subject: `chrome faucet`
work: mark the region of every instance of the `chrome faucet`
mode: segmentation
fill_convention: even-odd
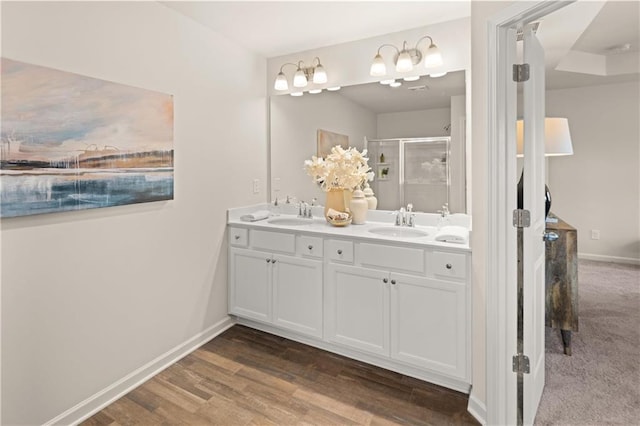
[[[406,223],[406,216],[405,209],[406,208],[402,207],[396,213],[395,226],[404,226]]]
[[[298,217],[302,218],[306,218],[313,219],[311,206],[307,203],[303,201],[302,201],[298,203],[299,213],[298,212]]]
[[[410,203],[407,206],[407,213],[405,218],[406,226],[413,227],[415,227],[415,213],[413,213],[413,205],[414,204]]]

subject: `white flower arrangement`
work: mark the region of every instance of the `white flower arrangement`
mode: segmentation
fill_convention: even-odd
[[[368,164],[367,152],[366,148],[361,154],[357,149],[352,147],[345,149],[338,145],[332,148],[330,153],[325,159],[312,156],[311,160],[305,160],[304,164],[307,174],[326,192],[332,189],[344,189],[353,190],[361,188],[368,181],[373,181],[374,174]]]

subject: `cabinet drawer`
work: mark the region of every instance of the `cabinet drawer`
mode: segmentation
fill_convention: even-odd
[[[382,268],[390,268],[396,270],[414,272],[423,274],[425,271],[425,254],[423,249],[391,246],[365,243],[361,243],[358,247],[358,262],[363,265],[372,266]]]
[[[317,258],[322,258],[323,254],[323,239],[319,237],[305,236],[297,236],[297,254],[303,256]]]
[[[467,275],[466,270],[466,255],[464,254],[451,253],[447,252],[434,251],[432,255],[432,266],[434,274],[445,277],[465,279]]]
[[[353,244],[351,241],[335,240],[327,240],[327,246],[328,256],[331,261],[337,261],[353,263]]]
[[[295,235],[286,233],[266,231],[256,230],[251,230],[250,237],[250,242],[252,248],[292,254],[295,253]]]
[[[235,228],[231,227],[229,231],[229,241],[232,246],[241,247],[246,247],[248,243],[248,229],[244,228]]]

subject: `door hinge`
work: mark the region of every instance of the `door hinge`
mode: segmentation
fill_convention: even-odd
[[[530,362],[528,356],[521,354],[512,356],[512,362],[513,372],[517,373],[530,374]]]
[[[530,74],[530,68],[529,64],[526,63],[522,64],[513,64],[513,80],[516,82],[524,82],[529,80]]]
[[[522,209],[515,209],[513,212],[513,226],[517,228],[521,228],[530,227],[531,222],[530,215],[530,211]]]

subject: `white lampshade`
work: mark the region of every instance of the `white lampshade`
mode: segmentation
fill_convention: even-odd
[[[304,71],[299,68],[298,69],[294,75],[293,82],[293,86],[296,87],[304,87],[308,84]]]
[[[427,50],[425,54],[424,63],[425,68],[431,68],[441,66],[443,62],[442,56],[437,46],[432,43]]]
[[[283,91],[284,90],[288,90],[288,83],[286,77],[283,72],[280,72],[276,77],[274,86],[275,90]]]
[[[374,59],[371,65],[370,71],[370,75],[373,76],[382,76],[386,75],[386,66],[382,57],[378,52],[374,58]]]
[[[313,77],[313,83],[316,84],[323,84],[327,82],[328,80],[326,72],[321,64],[319,64],[315,67]]]
[[[573,155],[572,143],[567,118],[549,117],[545,119],[545,156],[560,156]],[[523,120],[518,120],[516,129],[517,143],[517,157],[523,157]]]
[[[411,56],[408,51],[404,50],[399,54],[396,63],[396,72],[408,72],[413,70],[413,65],[412,61]]]

